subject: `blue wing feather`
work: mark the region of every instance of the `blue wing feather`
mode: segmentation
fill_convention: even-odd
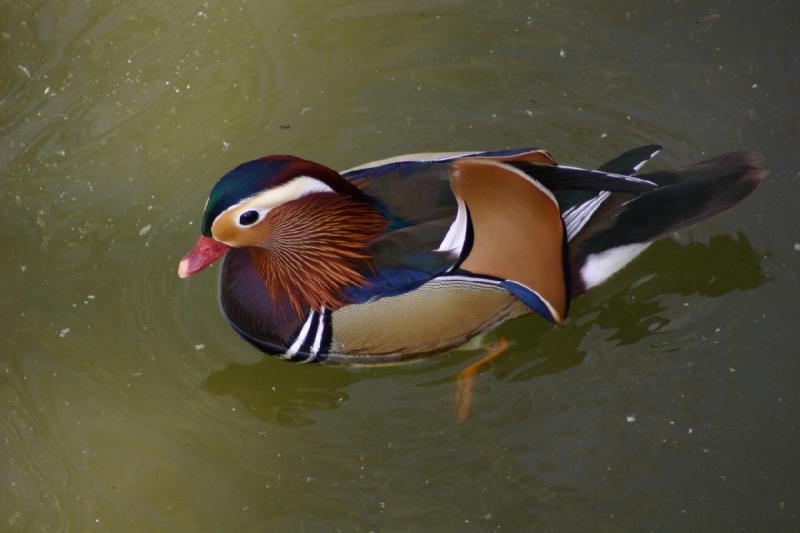
[[[413,290],[433,278],[430,272],[408,268],[401,268],[385,267],[365,276],[368,284],[356,287],[352,286],[344,290],[349,303],[356,304],[362,303],[371,299],[398,295]]]

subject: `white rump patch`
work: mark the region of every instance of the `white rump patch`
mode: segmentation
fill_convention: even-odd
[[[614,274],[623,268],[632,260],[648,247],[652,243],[634,243],[631,244],[609,249],[597,254],[593,254],[588,256],[586,261],[580,272],[583,281],[587,290],[601,284]]]

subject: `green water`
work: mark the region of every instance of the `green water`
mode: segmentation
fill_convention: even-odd
[[[443,531],[795,531],[800,529],[800,360],[796,343],[800,312],[798,201],[800,197],[800,7],[787,0],[718,2],[428,0],[349,2],[335,0],[166,2],[61,0],[41,3],[5,0],[0,3],[0,407],[0,531]],[[196,239],[202,206],[215,179],[240,162],[271,153],[291,153],[340,168],[405,152],[542,146],[566,163],[593,166],[631,147],[654,141],[667,147],[654,165],[662,168],[745,147],[763,151],[771,174],[761,188],[734,211],[655,246],[607,284],[574,302],[569,325],[559,331],[532,317],[506,324],[483,339],[488,346],[504,335],[512,348],[477,377],[471,418],[456,422],[454,375],[483,354],[480,346],[405,366],[358,368],[294,365],[262,356],[230,331],[216,305],[216,267],[187,281],[176,278],[177,261]]]

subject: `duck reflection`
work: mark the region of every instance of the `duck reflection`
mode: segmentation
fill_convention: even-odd
[[[659,297],[665,294],[698,295],[715,298],[735,290],[754,289],[769,280],[762,270],[761,264],[764,254],[753,249],[746,237],[740,231],[735,238],[725,235],[713,236],[707,244],[696,242],[681,244],[673,240],[664,240],[651,247],[651,251],[631,265],[630,278],[641,280],[632,286],[618,289],[603,307],[593,322],[601,327],[616,331],[608,339],[616,341],[616,347],[636,343],[664,327],[670,320],[660,315],[666,308]]]
[[[203,388],[212,394],[233,396],[239,401],[255,416],[263,420],[281,425],[296,426],[310,424],[314,422],[309,416],[314,411],[333,409],[349,398],[345,390],[352,383],[361,379],[360,373],[347,368],[315,365],[290,364],[266,355],[263,360],[251,365],[232,363],[225,368],[211,373],[203,384]]]
[[[599,327],[611,333],[605,338],[615,346],[634,344],[658,334],[670,321],[674,305],[662,296],[671,294],[684,296],[697,295],[715,298],[736,290],[749,290],[760,286],[770,280],[762,268],[762,261],[767,255],[754,249],[744,234],[739,233],[735,236],[721,235],[712,237],[707,243],[695,242],[684,244],[671,239],[662,240],[653,245],[617,276],[636,281],[631,284],[619,283],[614,280],[573,302],[570,322],[564,330],[554,331],[546,325],[537,324],[533,330],[529,321],[519,319],[501,331],[507,338],[534,339],[538,337],[538,341],[519,343],[498,371],[498,375],[512,381],[525,381],[539,376],[561,372],[581,364],[590,348],[581,342],[592,328]]]

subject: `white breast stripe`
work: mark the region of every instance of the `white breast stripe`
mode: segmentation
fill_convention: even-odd
[[[305,341],[309,333],[309,330],[314,317],[315,312],[312,309],[309,313],[308,317],[293,343],[287,351],[281,357],[285,359],[291,359],[297,352]]]
[[[321,347],[322,337],[324,332],[325,326],[326,310],[324,306],[320,310],[320,316],[317,327],[316,332],[315,339],[310,351],[310,357],[304,362],[311,362],[317,359],[318,353]]]

